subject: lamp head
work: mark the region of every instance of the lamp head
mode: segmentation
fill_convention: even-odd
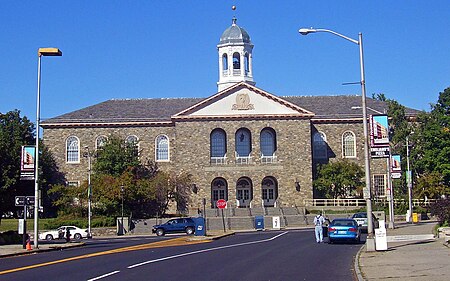
[[[301,28],[300,30],[299,28],[299,33],[302,35],[308,35],[309,33],[313,33],[317,32],[317,30],[313,28]]]
[[[38,51],[38,56],[62,56],[62,51],[57,48],[39,48]]]

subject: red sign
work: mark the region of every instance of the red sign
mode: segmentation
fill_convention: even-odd
[[[216,204],[219,209],[223,209],[225,208],[227,204],[226,200],[222,199],[219,199],[216,203]]]

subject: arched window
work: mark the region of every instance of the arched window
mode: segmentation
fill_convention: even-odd
[[[79,161],[79,140],[78,138],[74,136],[71,136],[67,138],[66,143],[66,161],[69,163],[78,163]]]
[[[235,139],[235,149],[238,156],[243,157],[249,157],[252,149],[251,146],[251,135],[249,130],[245,128],[241,128],[236,132]]]
[[[211,186],[211,207],[213,208],[217,208],[216,204],[217,200],[222,199],[228,201],[228,187],[227,182],[225,179],[221,178],[216,178],[212,181]]]
[[[271,128],[265,128],[261,131],[260,138],[260,144],[261,156],[265,157],[270,156],[268,157],[274,156],[276,149],[276,136],[275,131]]]
[[[211,134],[210,137],[210,155],[211,159],[223,159],[226,155],[227,150],[226,135],[225,131],[221,129],[214,129]]]
[[[125,141],[127,145],[132,146],[134,150],[134,154],[137,155],[138,155],[139,149],[139,140],[137,136],[133,135],[130,135],[126,137]]]
[[[249,53],[245,53],[244,60],[245,73],[248,73],[249,71]]]
[[[346,158],[352,158],[356,157],[356,140],[354,132],[348,131],[344,133],[342,137],[342,149],[343,157]]]
[[[319,159],[327,159],[327,152],[326,135],[322,132],[315,132],[313,136],[313,154],[314,158]]]
[[[236,53],[233,54],[233,69],[237,70],[240,69],[240,54],[236,52]]]
[[[107,137],[102,135],[103,136],[98,136],[96,140],[96,149],[100,149],[103,148],[107,141]]]
[[[222,68],[224,71],[228,70],[228,56],[227,54],[223,54],[222,59]]]
[[[156,161],[169,161],[169,140],[167,136],[163,135],[159,135],[156,139],[156,150],[155,148],[156,156]]]

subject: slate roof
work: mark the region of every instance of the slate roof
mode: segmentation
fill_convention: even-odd
[[[171,122],[171,116],[184,110],[205,99],[206,98],[150,98],[148,99],[113,99],[75,111],[42,121],[41,125],[60,123],[105,123],[140,122]],[[279,97],[316,114],[313,119],[336,119],[361,118],[362,114],[361,103],[361,97],[357,95],[337,95],[335,96],[295,96]],[[387,111],[387,104],[384,102],[367,98],[367,114],[381,114]],[[421,111],[407,108],[407,115],[413,116],[418,114]]]

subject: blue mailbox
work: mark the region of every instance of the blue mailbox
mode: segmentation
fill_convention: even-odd
[[[258,230],[264,230],[264,216],[255,216],[255,229]]]
[[[193,219],[195,223],[195,236],[205,236],[206,232],[205,223],[205,218],[201,217],[196,217],[198,218],[193,218]]]

